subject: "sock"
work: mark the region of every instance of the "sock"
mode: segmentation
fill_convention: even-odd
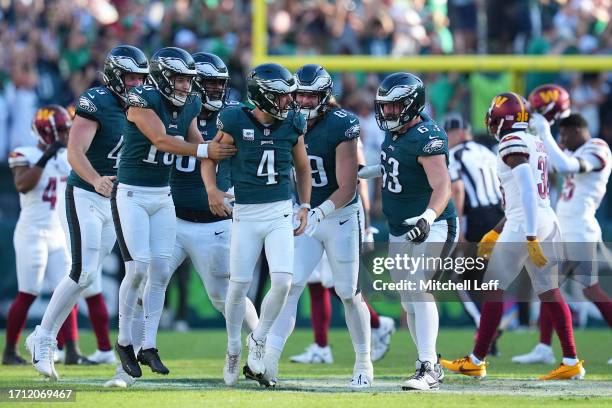
[[[253,338],[258,341],[264,341],[272,325],[277,318],[286,301],[291,286],[292,274],[285,272],[270,272],[271,282],[271,286],[262,303],[259,324],[253,332]]]
[[[576,358],[576,349],[573,335],[572,320],[571,313],[567,304],[564,300],[558,288],[550,290],[539,295],[540,300],[543,302],[548,302],[549,315],[560,341],[563,353],[563,357],[572,358]]]
[[[305,286],[294,286],[291,287],[284,306],[269,331],[266,342],[266,347],[270,347],[282,351],[284,348],[286,341],[293,331],[295,326],[298,303]]]
[[[345,312],[345,318],[353,346],[356,358],[355,361],[354,371],[361,370],[365,370],[369,371],[371,376],[372,366],[370,353],[371,339],[370,317],[368,309],[360,293],[349,299],[343,299],[343,304]]]
[[[482,361],[478,358],[472,353],[471,355],[470,353],[470,358],[474,364],[478,365],[482,364]]]
[[[19,291],[16,297],[10,306],[7,318],[6,335],[6,344],[9,345],[14,346],[18,343],[20,335],[25,325],[29,308],[36,298],[36,296]]]
[[[134,313],[132,317],[132,325],[131,329],[132,343],[135,353],[138,353],[138,351],[142,346],[144,335],[144,312],[141,299],[138,300],[134,309]]]
[[[552,319],[550,318],[548,306],[547,302],[540,302],[540,315],[539,320],[540,338],[539,342],[546,345],[551,346],[552,342],[552,338],[553,328]]]
[[[92,296],[85,299],[87,303],[89,316],[92,326],[94,332],[96,337],[98,350],[105,351],[110,351],[111,347],[109,335],[109,317],[107,308],[103,297],[101,293]]]
[[[243,323],[248,331],[251,332],[255,330],[259,323],[259,318],[257,314],[257,311],[252,301],[247,297],[245,299],[245,310],[244,321]]]
[[[320,283],[308,284],[311,302],[311,322],[313,329],[315,343],[321,347],[326,347],[328,344],[328,333],[331,316],[331,305],[330,290],[326,288]]]
[[[226,328],[228,336],[228,353],[233,354],[238,354],[241,350],[241,330],[246,310],[246,295],[250,286],[250,282],[240,282],[232,281],[230,277],[225,307]]]
[[[484,360],[490,347],[490,345],[497,331],[503,312],[503,302],[499,301],[485,301],[482,307],[480,322],[475,346],[473,350],[473,355],[480,360]]]
[[[612,300],[607,294],[601,287],[599,283],[597,283],[587,288],[583,289],[583,293],[590,301],[594,303],[610,327],[612,327]]]
[[[60,328],[68,317],[82,292],[85,288],[80,286],[67,275],[63,278],[55,289],[48,305],[45,311],[40,325],[42,330],[51,333],[52,337],[58,336]]]
[[[118,345],[125,346],[132,344],[132,338],[131,334],[132,328],[132,321],[136,304],[139,294],[139,289],[141,282],[147,277],[148,263],[137,261],[127,261],[125,264],[125,275],[121,283],[119,291],[119,322]]]
[[[370,324],[371,328],[376,329],[380,327],[380,322],[378,313],[377,313],[365,298],[364,297],[364,302],[366,306],[368,309],[370,316]]]
[[[66,340],[66,333],[65,335],[66,330],[64,329],[64,325],[62,325],[59,330],[56,337],[57,342],[57,346],[59,350],[63,350],[65,348]]]
[[[156,348],[156,337],[163,309],[166,289],[171,276],[171,272],[169,266],[169,259],[165,258],[152,258],[148,271],[148,278],[145,286],[143,298],[144,318],[144,337],[142,347],[144,349]]]
[[[430,298],[430,300],[421,299],[413,303],[415,328],[417,334],[417,341],[418,359],[423,362],[427,361],[434,365],[437,363],[436,343],[439,326],[439,320],[437,306],[431,294],[425,294],[426,298]]]
[[[411,302],[402,301],[401,303],[403,308],[406,313],[406,320],[412,340],[416,347],[418,343],[417,340],[417,334],[416,330],[415,323],[414,309]]]
[[[576,358],[571,358],[563,357],[563,359],[562,361],[564,365],[569,366],[575,366],[578,362],[579,360]]]

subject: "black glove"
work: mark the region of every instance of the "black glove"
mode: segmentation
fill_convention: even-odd
[[[48,146],[41,157],[37,162],[35,165],[39,167],[44,168],[49,160],[54,157],[57,153],[59,149],[60,149],[66,146],[63,143],[59,141],[55,141],[55,142]]]
[[[415,243],[420,243],[424,242],[427,238],[429,234],[430,230],[430,226],[426,219],[420,218],[416,223],[416,225],[411,228],[407,233],[407,239]]]

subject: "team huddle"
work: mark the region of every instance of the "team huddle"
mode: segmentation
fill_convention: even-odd
[[[119,327],[115,349],[120,361],[107,386],[128,387],[142,376],[141,364],[164,376],[170,372],[160,357],[156,339],[168,283],[174,272],[188,256],[202,280],[212,305],[226,318],[227,344],[223,376],[228,387],[237,384],[240,374],[267,387],[278,384],[281,354],[295,326],[298,301],[325,253],[335,292],[342,303],[356,359],[348,387],[367,390],[374,382],[373,362],[384,356],[395,323],[377,318],[359,290],[360,251],[366,225],[358,180],[382,177],[382,209],[389,226],[389,255],[444,257],[451,253],[460,237],[460,222],[451,194],[449,141],[444,129],[425,113],[425,85],[416,75],[401,72],[387,76],[379,85],[374,103],[377,123],[385,133],[380,164],[365,166],[361,155],[359,118],[338,106],[332,95],[332,78],[321,65],[304,65],[293,74],[278,64],[260,64],[248,74],[246,92],[253,109],[227,98],[229,73],[222,59],[209,53],[190,54],[177,47],[160,48],[149,61],[140,49],[126,45],[113,48],[106,58],[102,86],[87,90],[76,100],[74,117],[56,104],[39,109],[33,123],[39,146],[14,150],[9,161],[21,200],[22,212],[15,233],[15,247],[29,240],[28,252],[17,253],[19,293],[12,307],[3,362],[24,364],[15,348],[30,305],[48,281],[54,292],[40,324],[25,340],[35,370],[55,381],[58,338],[65,344],[65,362],[115,363],[115,356],[108,338],[108,313],[101,298],[101,264],[117,241],[126,269],[119,291]],[[611,324],[610,300],[599,286],[593,261],[584,261],[584,251],[602,239],[595,213],[604,195],[612,164],[611,152],[604,140],[591,139],[582,116],[570,113],[568,92],[554,84],[533,92],[528,101],[513,92],[495,96],[485,118],[489,133],[498,139],[497,171],[506,214],[491,231],[476,238],[479,255],[489,260],[485,278],[499,280],[501,289],[489,292],[482,306],[475,348],[469,356],[454,361],[440,359],[436,345],[439,318],[434,295],[425,291],[401,292],[401,302],[418,355],[415,373],[402,384],[404,390],[437,390],[446,370],[474,377],[486,377],[486,356],[497,333],[503,309],[503,294],[525,266],[542,306],[541,318],[558,334],[563,350],[563,363],[541,379],[583,378],[585,371],[575,349],[570,312],[559,290],[559,279],[569,267],[608,314],[602,312]],[[99,349],[89,359],[80,355],[75,336],[77,300],[86,298]],[[247,295],[262,249],[268,262],[270,286],[258,313]],[[567,177],[556,215],[549,202],[548,164]],[[561,266],[554,244],[560,242],[585,243]],[[437,271],[422,269],[410,275],[400,270],[390,270],[392,279],[430,280]],[[559,121],[563,150],[551,134],[551,123]],[[324,347],[306,350],[325,361]],[[542,92],[556,92],[554,99],[541,98]],[[243,328],[248,332],[243,359]]]

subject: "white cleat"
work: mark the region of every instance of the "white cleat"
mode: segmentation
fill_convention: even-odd
[[[395,323],[392,318],[384,316],[380,316],[380,326],[377,328],[372,330],[371,339],[371,360],[374,362],[381,360],[390,349],[391,337],[395,332]]]
[[[368,373],[364,372],[354,373],[349,383],[348,387],[352,389],[363,389],[372,387],[373,378]]]
[[[290,357],[290,361],[295,363],[310,364],[333,364],[333,358],[330,346],[320,347],[318,344],[314,343],[307,347],[304,353]]]
[[[247,364],[253,375],[264,374],[266,369],[264,362],[265,348],[265,340],[258,341],[254,339],[252,332],[247,338],[248,356],[247,360]]]
[[[107,351],[96,350],[94,353],[87,357],[88,361],[94,362],[98,364],[116,364],[117,360],[114,352],[112,349]]]
[[[226,352],[226,357],[223,372],[224,380],[225,384],[229,386],[233,386],[237,384],[239,378],[240,372],[240,363],[241,353],[235,354],[230,354]]]
[[[136,379],[128,375],[123,369],[121,365],[118,365],[116,371],[115,375],[109,380],[105,382],[104,387],[109,388],[128,388],[132,386],[136,383]]]
[[[54,363],[64,363],[65,359],[65,351],[63,350],[56,349],[54,352]]]
[[[430,362],[423,362],[417,361],[417,369],[414,375],[404,382],[402,386],[402,390],[408,390],[431,391],[439,389],[439,384],[443,376],[441,367],[432,366]]]
[[[525,364],[534,364],[538,363],[549,364],[555,364],[555,359],[554,354],[551,346],[540,343],[535,346],[533,350],[527,354],[515,356],[512,358],[512,362],[516,363]]]
[[[274,387],[278,382],[278,367],[282,351],[271,348],[267,348],[265,352],[264,358],[265,372],[263,377],[265,381],[269,384],[274,384]]]
[[[26,340],[26,346],[32,357],[32,363],[35,369],[42,375],[48,378],[52,381],[57,381],[59,378],[54,366],[54,354],[57,344],[56,339],[50,336],[44,336],[40,334],[40,326],[36,326],[34,332],[29,335]]]

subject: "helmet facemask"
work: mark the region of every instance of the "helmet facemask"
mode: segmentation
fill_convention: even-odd
[[[194,82],[195,91],[200,94],[203,104],[203,108],[209,111],[217,111],[221,109],[226,100],[229,77],[223,77],[205,76],[199,73]]]
[[[394,101],[387,101],[375,100],[375,116],[379,127],[383,130],[394,131],[398,130],[408,123],[413,120],[416,116],[410,116],[410,108],[414,102],[414,98],[407,97]],[[398,113],[392,114],[384,114],[384,105],[388,104],[401,104],[401,109]]]

